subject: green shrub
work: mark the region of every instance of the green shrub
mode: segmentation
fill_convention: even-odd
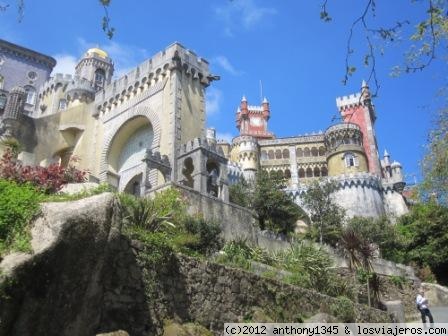
[[[20,185],[10,181],[0,180],[0,255],[10,250],[26,251],[30,251],[28,226],[27,225],[38,212],[40,208],[39,203],[42,195],[36,189],[28,185]]]
[[[181,194],[177,189],[170,188],[157,193],[153,199],[154,209],[159,215],[164,216],[171,215],[174,222],[179,222],[183,220],[187,216],[186,207],[186,203]]]
[[[174,252],[170,244],[166,233],[160,232],[149,232],[141,228],[134,228],[131,232],[127,232],[130,238],[139,240],[143,243],[145,247],[143,251],[139,255],[139,257],[144,259],[148,263],[152,265],[168,264],[173,258]]]
[[[406,283],[407,282],[405,277],[403,276],[397,276],[393,275],[389,277],[390,281],[396,286],[402,288]]]
[[[311,283],[309,274],[305,273],[294,272],[289,276],[288,276],[283,279],[286,283],[305,288],[309,288],[311,287]]]
[[[221,231],[220,226],[216,223],[208,222],[201,217],[195,217],[187,215],[186,204],[179,191],[174,189],[168,189],[161,192],[157,193],[153,199],[147,198],[137,198],[128,194],[120,194],[121,214],[127,234],[145,235],[145,231],[152,232],[164,232],[167,242],[174,251],[197,256],[202,255],[206,255],[218,250],[222,247],[222,240],[220,236]]]
[[[294,243],[290,249],[276,253],[274,258],[276,259],[279,267],[287,270],[293,273],[307,274],[309,279],[309,287],[312,287],[318,290],[323,290],[329,287],[329,270],[333,263],[329,255],[323,250],[312,244],[304,243]]]
[[[121,216],[125,226],[129,228],[138,228],[146,230],[150,232],[156,232],[168,227],[175,227],[170,221],[172,217],[170,213],[163,215],[159,214],[161,210],[157,209],[156,203],[153,199],[145,198],[139,198],[126,194],[120,194],[121,210]]]
[[[339,296],[341,297],[337,297],[336,302],[332,303],[330,306],[330,313],[334,316],[340,319],[342,322],[347,323],[351,323],[355,322],[355,310],[353,302],[348,298],[344,296]]]
[[[184,227],[187,233],[191,234],[197,237],[196,243],[191,245],[191,248],[201,253],[205,254],[209,254],[220,249],[223,245],[223,241],[221,237],[220,238],[221,230],[220,225],[214,222],[208,222],[201,217],[188,217],[184,223]]]
[[[235,240],[225,244],[222,251],[223,253],[217,259],[218,262],[235,265],[242,268],[246,269],[250,269],[250,261],[252,257],[252,250],[247,243],[246,240]]]

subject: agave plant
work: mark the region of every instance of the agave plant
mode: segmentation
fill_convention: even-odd
[[[168,227],[175,227],[175,225],[169,221],[172,219],[172,214],[160,215],[154,205],[154,203],[151,199],[139,198],[132,198],[123,197],[121,210],[122,214],[122,218],[124,221],[125,225],[134,226],[152,232],[156,232]]]

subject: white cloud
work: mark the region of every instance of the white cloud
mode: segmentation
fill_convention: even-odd
[[[119,43],[115,41],[111,41],[103,45],[99,45],[93,42],[89,42],[82,38],[78,38],[78,43],[82,53],[91,48],[98,47],[106,51],[114,62],[115,69],[114,73],[114,77],[118,78],[124,75],[134,68],[150,56],[147,50],[136,46]]]
[[[230,62],[225,56],[216,56],[212,61],[212,63],[215,63],[228,72],[232,75],[237,76],[241,74],[241,71],[237,70]]]
[[[78,46],[78,55],[73,55],[65,53],[58,54],[53,56],[56,60],[57,64],[53,71],[55,73],[74,74],[76,64],[85,52],[89,49],[94,47],[98,47],[106,51],[114,62],[115,71],[114,72],[114,77],[117,78],[122,76],[130,71],[143,61],[149,57],[147,50],[136,46],[122,44],[115,41],[108,42],[107,44],[99,46],[93,42],[89,42],[82,38],[78,38],[77,42]]]
[[[223,133],[217,132],[216,137],[217,140],[223,140],[229,143],[231,143],[234,136],[230,133]]]
[[[52,74],[60,73],[65,74],[71,74],[73,75],[75,71],[75,67],[78,61],[76,57],[68,54],[58,54],[53,56],[56,59],[57,63],[54,69],[53,70]]]
[[[213,115],[219,113],[222,100],[222,91],[218,89],[212,87],[207,90],[206,95],[206,109],[207,115]]]
[[[265,18],[277,14],[277,10],[275,8],[267,7],[261,7],[257,5],[255,0],[240,0],[236,1],[226,1],[226,6],[215,8],[215,14],[224,24],[224,31],[226,35],[233,36],[233,31],[242,26],[246,30],[256,27],[259,23],[263,22]]]

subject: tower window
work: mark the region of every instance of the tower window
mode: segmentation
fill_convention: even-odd
[[[0,94],[0,113],[3,113],[4,109],[5,109],[6,105],[7,98],[6,95],[2,94]]]
[[[100,89],[104,88],[105,80],[105,71],[102,69],[98,69],[95,71],[95,75],[94,82],[96,90],[100,90]]]
[[[4,83],[4,77],[0,75],[0,89],[3,89]]]
[[[26,99],[26,103],[32,105],[36,104],[35,103],[36,97],[36,91],[34,87],[32,86],[25,86],[24,88],[26,92],[27,95]]]
[[[60,98],[59,103],[58,109],[61,110],[65,110],[67,106],[67,102],[66,99],[61,99]]]
[[[359,165],[357,157],[352,153],[347,153],[344,155],[344,159],[345,161],[346,167],[358,167]]]

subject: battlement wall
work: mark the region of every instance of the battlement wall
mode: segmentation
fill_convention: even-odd
[[[357,94],[353,94],[346,96],[337,97],[336,100],[336,104],[339,110],[341,110],[355,106],[361,105],[362,103],[362,97],[361,93],[355,93]]]
[[[320,143],[324,142],[324,134],[321,130],[319,133],[314,133],[283,138],[271,139],[263,140],[259,140],[258,143],[261,147],[266,146],[289,145],[295,145],[309,143]]]
[[[209,143],[207,139],[203,138],[196,138],[182,145],[181,146],[179,150],[179,156],[183,156],[190,153],[191,152],[201,148],[215,153],[220,156],[224,156],[224,154],[223,150],[214,143]]]
[[[238,148],[240,152],[245,151],[257,152],[258,150],[258,143],[256,139],[251,136],[240,136],[235,138],[234,138],[232,142],[232,147],[238,147]]]
[[[198,56],[193,52],[184,48],[180,43],[174,43],[164,50],[158,53],[151,58],[145,61],[128,73],[106,86],[103,90],[98,92],[95,99],[96,104],[99,105],[105,101],[112,101],[122,94],[136,89],[144,85],[151,85],[151,81],[155,80],[159,80],[167,75],[171,68],[178,65],[182,66],[183,70],[187,75],[191,75],[193,79],[200,79],[205,78],[209,75],[208,62],[204,59]],[[176,57],[180,64],[174,64]]]
[[[59,88],[64,86],[74,79],[73,75],[67,74],[57,73],[57,74],[46,81],[39,91],[40,96],[49,94],[53,92]]]

